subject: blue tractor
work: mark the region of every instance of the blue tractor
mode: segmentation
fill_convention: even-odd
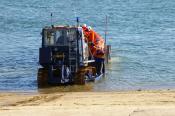
[[[89,50],[87,43],[86,44],[85,39],[82,28],[78,26],[49,26],[51,27],[47,27],[43,28],[42,33],[42,45],[40,49],[39,47],[39,63],[41,66],[38,70],[38,74],[37,79],[38,83],[38,87],[44,87],[50,85],[75,84],[81,84],[81,85],[85,84],[86,80],[94,80],[96,77],[97,72],[94,64],[95,62],[91,56]]]

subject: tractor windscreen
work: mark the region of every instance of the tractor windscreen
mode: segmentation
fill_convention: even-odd
[[[75,29],[57,29],[53,30],[48,30],[44,32],[44,45],[47,46],[67,46],[69,45],[69,41],[74,41],[77,37],[77,30]]]

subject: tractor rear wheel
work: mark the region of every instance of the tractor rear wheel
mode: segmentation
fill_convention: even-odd
[[[80,85],[84,85],[85,83],[85,72],[81,71],[83,72],[79,72],[75,75],[74,82],[75,84]]]
[[[48,86],[48,70],[44,68],[39,68],[38,70],[38,74],[37,79],[38,87],[40,88]]]

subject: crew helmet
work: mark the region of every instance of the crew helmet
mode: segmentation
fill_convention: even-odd
[[[87,25],[85,24],[83,24],[82,27],[87,27]]]

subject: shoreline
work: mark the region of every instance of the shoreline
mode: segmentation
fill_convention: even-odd
[[[0,92],[0,115],[7,116],[28,116],[28,112],[30,115],[37,116],[63,115],[64,116],[83,116],[81,115],[88,116],[96,115],[107,116],[143,116],[152,115],[157,116],[161,115],[172,116],[175,114],[175,90],[148,90],[146,91],[133,91],[111,92],[67,92],[45,93],[38,93],[34,94],[26,93],[7,93],[9,92],[4,93]],[[84,114],[80,113],[83,112]],[[117,112],[117,114],[114,113]]]
[[[3,93],[34,93],[38,94],[43,93],[57,93],[66,92],[64,93],[69,92],[98,92],[96,93],[101,92],[130,92],[134,91],[132,92],[141,91],[148,92],[155,91],[153,92],[160,91],[175,91],[175,88],[158,88],[148,89],[150,88],[144,89],[139,88],[137,89],[127,89],[111,90],[105,90],[107,91],[103,90],[104,91],[100,90],[91,90],[91,88],[85,87],[79,88],[73,87],[73,89],[71,88],[72,86],[71,87],[67,86],[63,87],[65,86],[60,86],[62,87],[53,87],[45,88],[30,90],[0,90],[0,94]]]

